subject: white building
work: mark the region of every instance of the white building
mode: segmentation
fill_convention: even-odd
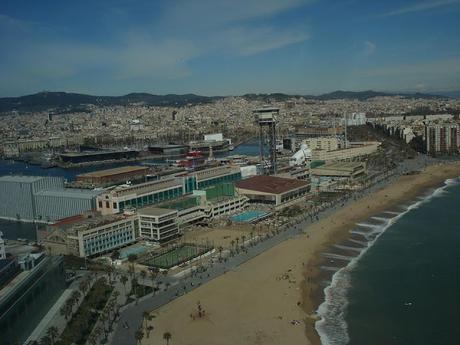
[[[178,212],[177,210],[154,207],[146,207],[138,211],[139,221],[140,236],[146,239],[155,241],[156,242],[164,242],[173,239],[179,235],[178,216]]]
[[[346,117],[347,126],[354,126],[365,125],[367,120],[366,115],[366,113],[352,113],[352,114]]]

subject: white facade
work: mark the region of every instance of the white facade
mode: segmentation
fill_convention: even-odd
[[[314,138],[310,138],[303,140],[303,144],[305,144],[312,150],[325,150],[329,151],[336,150],[344,146],[342,140],[341,140],[337,137],[312,137]]]
[[[146,239],[152,240],[156,242],[163,242],[173,238],[179,234],[178,217],[178,211],[166,209],[149,207],[144,209],[139,210],[139,222],[140,236]]]
[[[365,125],[367,120],[366,115],[366,113],[352,113],[352,114],[346,117],[347,126],[354,126]]]
[[[204,137],[204,141],[223,141],[223,134],[221,133],[215,133],[213,134],[205,134]]]

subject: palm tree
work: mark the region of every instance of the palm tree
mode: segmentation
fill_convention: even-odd
[[[155,280],[158,274],[158,269],[156,268],[152,268],[152,270],[150,272],[150,277],[152,284],[152,288],[156,287],[155,286]]]
[[[50,337],[47,335],[46,335],[40,339],[40,345],[52,345],[52,341]]]
[[[128,256],[128,260],[130,263],[129,271],[131,275],[132,280],[134,277],[135,279],[135,269],[134,264],[137,259],[137,255],[135,254],[131,254]]]
[[[51,344],[54,345],[55,341],[58,336],[58,331],[57,327],[53,326],[52,326],[47,330],[46,334],[51,340]]]
[[[169,342],[172,336],[170,332],[165,332],[163,335],[163,339],[165,339],[167,344],[168,345],[169,345]]]
[[[115,250],[111,253],[111,257],[112,261],[118,260],[120,258],[120,254],[119,250]]]
[[[128,283],[128,277],[126,275],[122,275],[120,278],[120,282],[123,284],[125,293],[125,298],[127,294],[126,285],[127,281]]]
[[[144,328],[148,327],[147,326],[147,320],[148,320],[150,315],[148,311],[144,311],[142,315],[143,317]]]
[[[135,333],[136,344],[141,344],[141,342],[144,336],[144,333],[140,327]]]
[[[71,295],[71,298],[73,303],[72,304],[72,308],[73,306],[73,305],[77,304],[81,296],[81,294],[78,290],[74,290]]]
[[[149,338],[150,332],[155,328],[151,325],[148,325],[146,329],[146,334],[148,339]]]
[[[145,280],[147,276],[147,272],[144,270],[143,269],[140,273],[140,275],[142,279],[143,284],[142,285],[143,295],[145,295]]]
[[[222,259],[222,255],[223,247],[221,246],[218,247],[219,255],[219,261],[223,260]]]

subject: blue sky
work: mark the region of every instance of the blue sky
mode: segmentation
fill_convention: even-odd
[[[131,92],[170,93],[194,93],[206,95],[236,95],[248,93],[282,92],[294,94],[317,94],[340,89],[346,90],[419,91],[423,92],[460,90],[460,0],[380,1],[350,0],[193,0],[90,0],[69,1],[57,0],[2,0],[0,6],[0,96],[16,96],[45,90],[76,92],[104,95],[119,95]]]

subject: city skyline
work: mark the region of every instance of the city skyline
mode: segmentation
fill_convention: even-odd
[[[460,49],[457,43],[460,30],[457,20],[460,4],[459,0],[411,1],[393,1],[377,4],[360,1],[334,2],[301,0],[277,1],[221,1],[217,3],[208,1],[144,2],[119,1],[95,3],[85,1],[71,4],[54,1],[26,4],[6,1],[0,13],[0,41],[4,52],[0,57],[0,73],[4,76],[0,85],[0,97],[25,95],[44,90],[75,92],[102,95],[120,95],[132,92],[146,92],[154,94],[191,93],[206,95],[238,95],[249,93],[319,94],[339,89],[354,91],[371,89],[381,91],[414,92],[444,92],[460,90]]]

